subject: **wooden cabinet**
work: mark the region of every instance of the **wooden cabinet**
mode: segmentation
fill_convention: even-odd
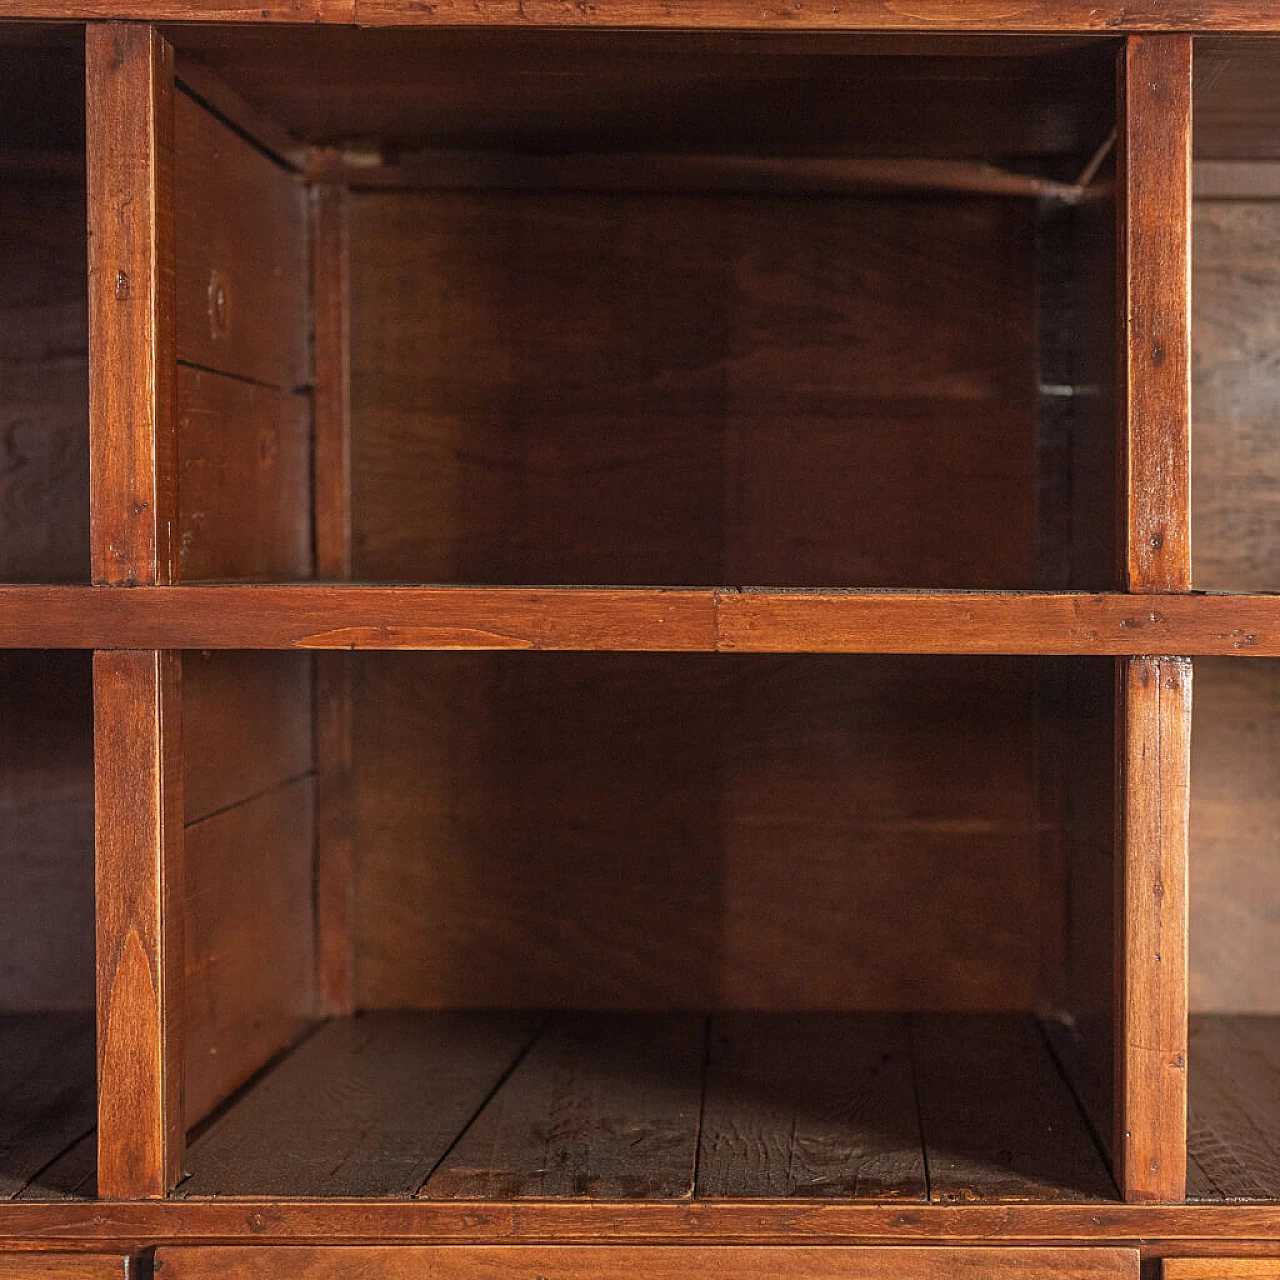
[[[1190,2],[1168,21],[1102,9],[957,16],[940,0],[771,17],[732,0],[711,16],[630,0],[567,9],[362,5],[360,14],[73,6],[11,0],[0,28],[0,430],[0,1242],[112,1251],[160,1274],[687,1275],[1136,1275],[1139,1260],[1222,1253],[1280,1229],[1280,885],[1275,854],[1280,608],[1272,407],[1279,401],[1278,22]]]

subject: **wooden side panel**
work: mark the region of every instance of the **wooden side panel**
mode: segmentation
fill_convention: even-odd
[[[178,372],[180,427],[178,499],[179,567],[182,580],[295,581],[311,577],[312,561],[310,406],[308,396],[253,384],[184,366]]]
[[[174,102],[176,157],[174,201],[177,242],[177,356],[185,362],[289,390],[304,386],[310,379],[307,324],[309,276],[304,192],[296,176],[272,161],[182,92]]]
[[[1126,43],[1120,71],[1120,125],[1121,331],[1124,342],[1121,375],[1121,438],[1128,471],[1122,530],[1128,588],[1135,591],[1185,591],[1191,587],[1190,466],[1190,243],[1192,59],[1190,36],[1131,36]]]
[[[86,35],[88,194],[92,566],[95,583],[125,585],[172,582],[176,574],[176,428],[173,206],[173,61],[171,48],[150,25],[89,24]]]
[[[313,784],[308,777],[281,786],[186,827],[186,879],[183,906],[187,921],[184,971],[186,987],[186,1104],[189,1123],[196,1123],[274,1055],[294,1041],[305,1028],[313,1008],[314,933],[312,900]]]
[[[167,1193],[180,1177],[184,1134],[182,1058],[183,1006],[183,865],[180,658],[170,651],[97,652],[94,659],[98,1017],[99,1193],[106,1198],[158,1197]]]
[[[310,657],[303,654],[270,652],[191,652],[184,654],[183,744],[185,819],[188,825],[312,771]]]
[[[1134,658],[1120,664],[1118,861],[1117,1040],[1117,1109],[1114,1153],[1118,1182],[1127,1201],[1180,1200],[1184,1195],[1186,1171],[1187,1047],[1188,814],[1190,781],[1191,663],[1186,659]]]
[[[1192,516],[1195,538],[1195,583],[1199,589],[1229,591],[1274,591],[1280,582],[1280,447],[1275,439],[1274,420],[1280,394],[1280,201],[1196,201],[1194,224],[1194,406]]]
[[[1190,1003],[1195,1012],[1280,1014],[1280,731],[1280,666],[1272,662],[1231,664],[1219,659],[1199,659],[1196,663],[1196,702],[1192,743],[1190,834],[1191,933],[1190,938]]]
[[[1029,587],[1035,580],[1034,228],[1029,204],[984,197],[778,198],[490,193],[378,193],[354,197],[351,210],[352,374],[352,552],[355,577],[388,581]]]
[[[373,1246],[357,1248],[241,1247],[158,1249],[157,1260],[173,1280],[221,1280],[230,1273],[247,1280],[266,1280],[285,1274],[304,1280],[350,1280],[375,1274],[388,1280],[408,1280],[428,1276],[435,1280],[535,1280],[552,1275],[558,1280],[623,1280],[641,1273],[650,1280],[686,1280],[690,1275],[711,1274],[719,1280],[772,1280],[785,1275],[803,1276],[807,1280],[987,1280],[991,1277],[1030,1280],[1138,1280],[1138,1250],[1049,1248],[871,1248],[804,1246],[541,1246],[428,1247],[424,1246]]]
[[[0,898],[0,1010],[87,1010],[94,1006],[94,787],[91,658],[85,653],[15,651],[0,657]]]
[[[1032,857],[1031,663],[1007,660],[588,655],[356,654],[355,748],[356,938],[357,1005],[365,1007],[868,1009],[1027,1009],[1034,1001],[1037,876]]]
[[[83,175],[75,172],[79,161],[73,156],[70,176],[4,175],[0,182],[0,441],[0,582],[88,582],[90,572],[89,533],[89,460],[85,197]],[[11,58],[0,59],[0,72],[9,75]],[[50,97],[62,87],[56,78],[50,86]],[[80,97],[79,86],[72,87],[71,97]]]

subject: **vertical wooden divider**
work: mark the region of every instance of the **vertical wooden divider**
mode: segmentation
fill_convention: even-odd
[[[1118,537],[1125,583],[1131,592],[1184,592],[1191,589],[1190,470],[1190,252],[1192,45],[1188,35],[1128,37],[1121,60],[1119,80],[1119,231],[1121,524]],[[1127,1201],[1176,1201],[1186,1196],[1188,840],[1191,692],[1191,661],[1175,657],[1134,657],[1118,662],[1117,752],[1116,1177]]]
[[[349,192],[343,185],[321,184],[312,189],[312,230],[314,490],[316,576],[327,581],[349,581],[352,573],[351,527],[349,269]],[[352,655],[340,652],[315,655],[316,873],[317,991],[322,1013],[349,1014],[354,1008],[353,959],[351,933],[353,860],[352,807]]]
[[[85,32],[89,243],[91,516],[93,581],[106,589],[173,584],[176,571],[177,447],[173,207],[173,56],[169,44],[148,24],[90,23]],[[94,659],[98,1035],[98,1189],[103,1198],[161,1197],[180,1178],[185,1128],[182,1091],[182,859],[181,656],[168,651],[98,652]]]

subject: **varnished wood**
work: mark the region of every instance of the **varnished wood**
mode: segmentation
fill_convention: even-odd
[[[1113,1157],[1121,1190],[1128,1200],[1179,1200],[1184,1196],[1186,1175],[1188,900],[1188,827],[1192,669],[1187,659],[1134,658],[1118,665],[1117,925],[1116,1130]]]
[[[1273,1280],[1280,1275],[1280,1259],[1248,1258],[1226,1258],[1217,1257],[1204,1259],[1170,1258],[1164,1261],[1161,1273],[1165,1280]]]
[[[311,439],[308,397],[185,366],[178,370],[179,419],[178,568],[183,581],[296,581],[312,576]]]
[[[128,1259],[123,1257],[87,1254],[49,1253],[0,1254],[0,1280],[100,1280],[128,1280],[131,1274]]]
[[[1239,657],[1280,657],[1280,598],[1269,596],[1160,595],[1142,597],[1064,593],[737,592],[708,589],[572,589],[384,587],[303,585],[188,587],[176,592],[142,588],[110,593],[88,588],[0,587],[0,648],[204,648],[607,650],[855,653],[1109,655],[1154,651]]]
[[[109,1198],[164,1196],[180,1176],[185,1125],[183,1091],[184,949],[184,870],[181,735],[181,665],[177,653],[150,651],[121,651],[94,655],[98,1013],[98,1193]]]
[[[188,1159],[191,1175],[180,1187],[181,1196],[248,1195],[410,1196],[421,1187],[530,1041],[541,1019],[532,1015],[374,1013],[337,1020],[314,1032],[283,1064],[257,1084],[194,1143]]]
[[[1191,585],[1190,468],[1190,250],[1192,47],[1190,36],[1130,36],[1120,66],[1119,113],[1120,236],[1121,438],[1127,490],[1122,505],[1122,539],[1128,589],[1139,592],[1188,590]]]
[[[603,1246],[581,1248],[545,1246],[463,1250],[382,1247],[357,1250],[234,1248],[200,1250],[162,1249],[156,1259],[175,1280],[213,1280],[231,1273],[253,1280],[279,1275],[281,1266],[302,1280],[341,1280],[375,1273],[396,1280],[428,1274],[441,1280],[541,1280],[549,1274],[565,1280],[621,1280],[640,1271],[654,1280],[684,1280],[692,1271],[715,1275],[722,1280],[769,1280],[780,1275],[803,1275],[808,1280],[979,1280],[994,1276],[1022,1280],[1138,1280],[1139,1255],[1136,1250],[1072,1250],[874,1249],[733,1247],[693,1249],[656,1246],[638,1249]]]
[[[148,25],[92,24],[86,34],[89,272],[91,519],[93,581],[119,585],[168,583],[176,579],[176,437],[174,221],[172,195],[174,148],[173,53],[167,42]]]
[[[268,158],[183,92],[174,100],[176,279],[176,343],[180,360],[293,392],[310,379],[307,343],[308,256],[304,193],[295,175]]]
[[[304,1240],[332,1245],[385,1244],[388,1240],[433,1244],[598,1243],[603,1240],[644,1244],[768,1243],[965,1244],[977,1246],[996,1239],[1004,1246],[1048,1241],[1141,1247],[1147,1255],[1280,1255],[1275,1236],[1280,1218],[1278,1205],[1127,1205],[1122,1203],[955,1205],[870,1204],[833,1200],[643,1202],[591,1201],[531,1201],[520,1203],[349,1198],[322,1201],[295,1197],[86,1204],[16,1202],[5,1208],[0,1243],[54,1237],[67,1246],[128,1249],[140,1238],[205,1246],[230,1242],[283,1245]]]
[[[185,1102],[188,1125],[193,1125],[304,1031],[314,1008],[314,932],[312,895],[314,785],[310,776],[290,781],[186,827],[185,836],[185,886],[182,909],[185,920]]]

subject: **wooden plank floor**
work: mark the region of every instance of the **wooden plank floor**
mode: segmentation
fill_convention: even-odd
[[[87,1013],[0,1014],[0,1199],[57,1199],[94,1195],[95,1181],[93,1132],[96,1119],[96,1065],[93,1014]]]
[[[328,1023],[211,1122],[192,1144],[180,1196],[256,1195],[420,1197],[430,1199],[538,1199],[843,1198],[910,1201],[1062,1202],[1115,1199],[1115,1189],[1082,1114],[1033,1020],[1023,1017],[794,1014],[663,1015],[374,1013]]]
[[[1188,1063],[1189,1110],[1188,1121],[1188,1200],[1202,1202],[1253,1200],[1280,1200],[1280,1017],[1200,1015],[1191,1018]]]

